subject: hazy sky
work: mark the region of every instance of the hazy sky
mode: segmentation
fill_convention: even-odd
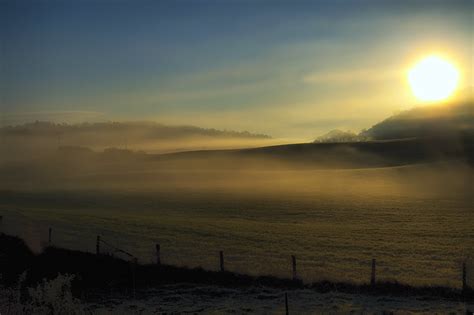
[[[417,105],[406,83],[406,69],[417,60],[430,53],[438,53],[448,58],[461,70],[463,87],[472,84],[473,1],[427,1],[268,1],[264,0],[246,1],[219,0],[213,1],[88,1],[84,0],[36,1],[0,1],[0,36],[1,41],[0,82],[2,125],[37,119],[61,121],[150,120],[171,124],[193,124],[198,126],[243,130],[296,139],[309,139],[334,128],[350,129],[356,131],[373,124],[397,111]]]

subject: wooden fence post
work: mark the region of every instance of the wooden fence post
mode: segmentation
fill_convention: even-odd
[[[297,276],[296,261],[296,257],[293,255],[291,256],[292,260],[292,277],[295,282],[297,280]]]
[[[285,293],[285,314],[288,315],[289,315],[289,311],[288,300],[288,296],[286,291]]]
[[[51,246],[52,238],[52,229],[53,228],[49,227],[48,236],[48,245]]]
[[[156,244],[156,253],[157,265],[161,265],[160,249],[160,244]]]
[[[138,262],[137,258],[133,258],[132,263],[132,291],[133,299],[135,299],[136,295],[136,269]]]
[[[96,244],[96,254],[99,255],[100,253],[100,235],[97,235]]]
[[[462,291],[465,292],[466,292],[467,288],[467,271],[466,264],[467,263],[463,262],[462,269]]]
[[[219,252],[220,262],[220,271],[223,272],[225,271],[224,264],[224,256],[223,251],[221,251]]]
[[[370,282],[371,286],[374,286],[376,282],[376,259],[372,259],[371,275],[371,279]]]

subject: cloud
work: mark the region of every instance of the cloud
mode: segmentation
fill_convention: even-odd
[[[329,72],[317,72],[311,73],[303,77],[303,82],[307,83],[316,84],[343,84],[357,82],[374,82],[379,81],[392,80],[398,78],[402,76],[401,70],[391,69],[351,69],[349,70],[345,70]]]

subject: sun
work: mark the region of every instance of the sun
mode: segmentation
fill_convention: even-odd
[[[408,81],[413,93],[415,97],[422,101],[437,101],[445,99],[452,95],[458,85],[459,77],[459,71],[449,62],[435,55],[426,57],[420,61],[412,68],[408,71]]]

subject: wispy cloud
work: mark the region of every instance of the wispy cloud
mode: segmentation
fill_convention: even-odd
[[[343,84],[357,82],[371,82],[389,80],[399,78],[402,74],[401,70],[387,68],[389,69],[352,69],[336,71],[326,72],[317,72],[311,73],[303,77],[303,82],[307,83],[318,84],[322,83],[327,84]]]

